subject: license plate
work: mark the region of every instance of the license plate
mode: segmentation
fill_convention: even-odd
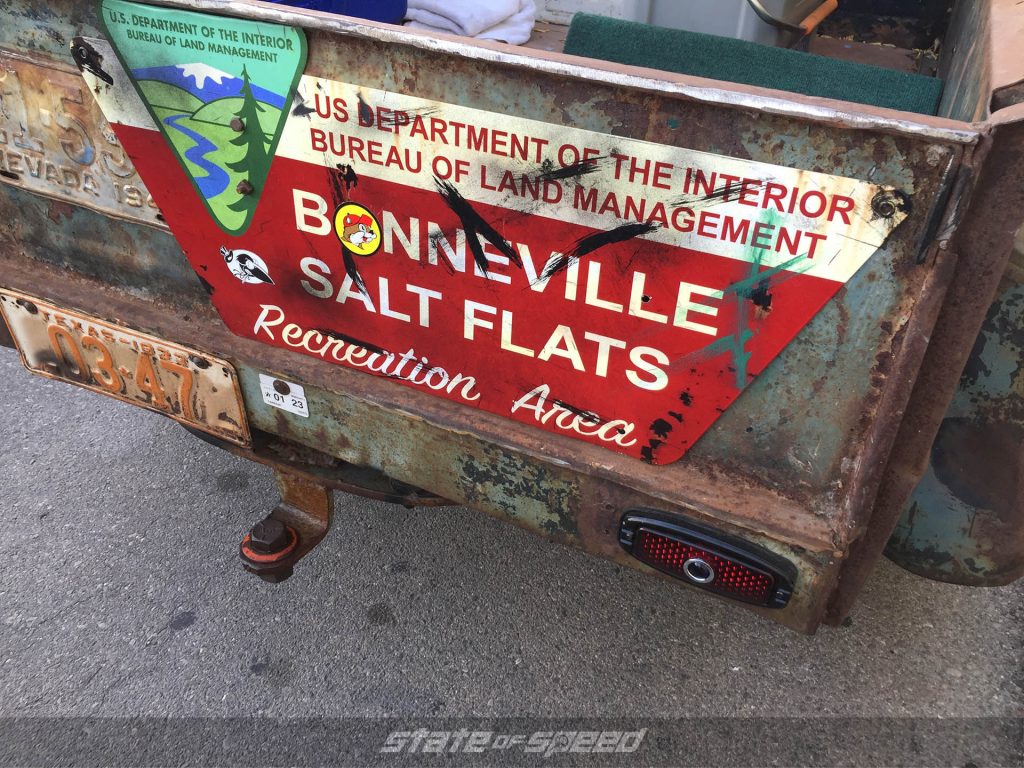
[[[0,293],[0,308],[28,370],[44,377],[68,382],[168,416],[184,424],[238,444],[249,443],[249,433],[236,372],[229,363],[201,352],[80,313],[63,309],[23,294],[3,289]]]
[[[0,49],[0,177],[0,183],[15,186],[32,192],[159,228],[165,227],[160,213],[126,153],[75,68],[56,63],[34,62]]]

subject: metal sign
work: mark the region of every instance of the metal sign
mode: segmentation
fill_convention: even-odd
[[[305,37],[301,32],[277,25],[263,25],[142,6],[120,0],[104,0],[100,16],[113,45],[148,112],[215,222],[228,234],[242,234],[249,226],[259,197],[254,192],[263,187],[287,117],[286,106],[306,63]],[[76,48],[76,60],[92,64],[88,49],[81,41]]]
[[[89,95],[78,71],[59,68],[44,58],[25,59],[0,49],[0,183],[15,186],[49,198],[99,210],[108,215],[132,220],[156,227],[163,227],[157,207],[94,100]]]
[[[188,426],[240,445],[250,443],[250,434],[237,373],[230,363],[195,349],[168,342],[125,326],[104,321],[86,314],[52,305],[33,296],[5,289],[0,291],[0,325],[6,320],[26,368],[37,375],[67,382],[160,413]]]
[[[362,84],[302,76],[292,91],[282,95],[280,75],[262,82],[253,61],[276,53],[302,33],[269,25],[105,0],[106,21],[120,61],[178,68],[187,80],[215,59],[191,42],[168,49],[145,30],[220,40],[228,28],[244,40],[249,95],[208,103],[192,114],[190,144],[167,132],[167,118],[153,106],[154,94],[135,70],[130,78],[105,41],[82,41],[102,57],[102,70],[82,71],[226,323],[237,334],[383,377],[416,389],[659,464],[676,461],[869,258],[907,215],[901,193],[864,181],[688,150],[387,92]],[[261,106],[264,89],[284,98],[274,109],[285,120],[278,144],[262,143],[272,160],[265,180],[241,179],[238,192],[251,202],[247,227],[214,212],[203,189],[218,172],[240,162],[223,142]]]

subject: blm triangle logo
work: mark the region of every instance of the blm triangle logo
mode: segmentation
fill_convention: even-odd
[[[288,116],[288,104],[306,64],[306,42],[302,31],[278,25],[208,15],[117,0],[101,0],[101,15],[109,40],[140,97],[213,219],[226,234],[242,235],[250,225]]]

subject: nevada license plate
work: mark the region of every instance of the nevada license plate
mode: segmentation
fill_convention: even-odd
[[[39,375],[71,383],[166,415],[184,424],[238,444],[249,443],[249,433],[236,372],[229,363],[201,352],[77,312],[66,310],[17,292],[0,289],[0,308],[28,370]]]

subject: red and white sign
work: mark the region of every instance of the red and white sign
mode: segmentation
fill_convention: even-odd
[[[905,217],[896,194],[869,182],[687,150],[304,76],[249,228],[230,237],[212,219],[122,71],[111,66],[113,85],[95,89],[101,105],[227,325],[240,335],[392,380],[399,384],[659,464],[676,461],[869,258]],[[111,65],[117,61],[103,41],[91,41]],[[896,202],[877,214],[879,196]]]

